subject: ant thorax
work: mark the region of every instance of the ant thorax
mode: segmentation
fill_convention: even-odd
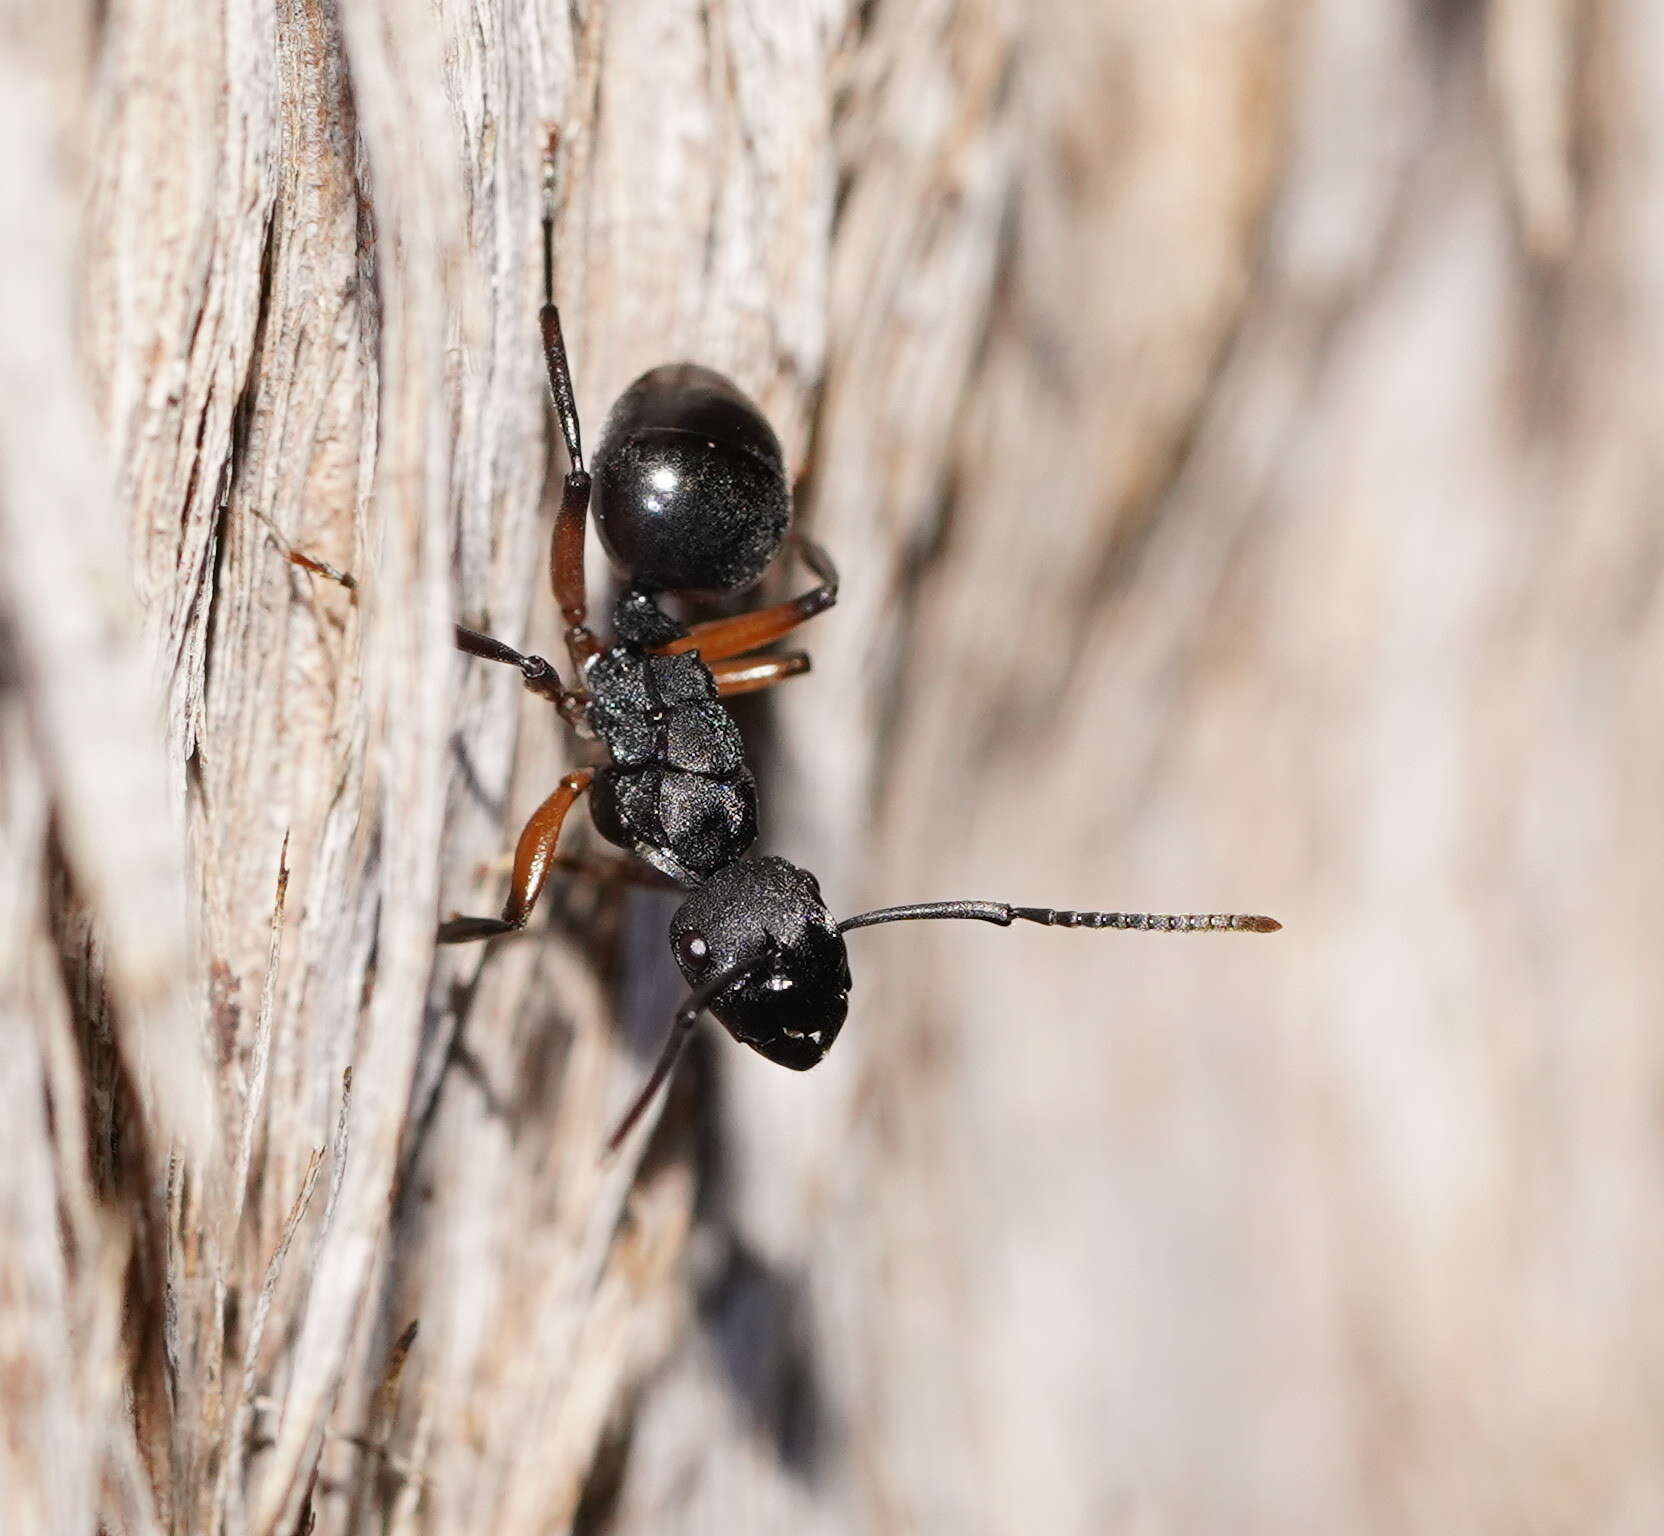
[[[590,664],[588,719],[612,760],[596,773],[591,800],[592,818],[600,834],[686,886],[696,885],[749,850],[757,835],[756,791],[737,726],[719,699],[713,675],[697,654],[653,655],[628,642],[602,653]]]

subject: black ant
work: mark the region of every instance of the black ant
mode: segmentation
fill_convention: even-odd
[[[670,944],[691,991],[647,1082],[607,1142],[616,1151],[666,1079],[701,1011],[710,1010],[735,1039],[785,1067],[805,1071],[824,1058],[844,1024],[851,982],[844,933],[899,920],[960,919],[1102,929],[1276,931],[1276,920],[1252,915],[1173,916],[1065,911],[972,900],[891,906],[834,922],[813,875],[779,857],[745,858],[757,834],[756,793],[739,733],[720,699],[768,686],[809,669],[807,656],[755,654],[837,600],[838,575],[823,550],[799,537],[796,543],[820,584],[792,601],[686,628],[658,607],[660,592],[733,593],[750,588],[776,559],[787,537],[792,501],[779,441],[758,408],[725,377],[689,363],[653,368],[630,385],[608,416],[591,475],[585,468],[572,383],[552,289],[556,136],[551,132],[544,158],[542,196],[544,302],[540,317],[550,392],[570,462],[551,543],[551,580],[579,690],[566,688],[549,662],[459,625],[455,643],[467,654],[518,666],[529,689],[552,701],[575,730],[601,740],[609,760],[568,774],[526,825],[517,845],[509,895],[500,917],[454,917],[439,926],[440,943],[484,939],[523,928],[548,878],[564,817],[587,790],[596,830],[690,892],[670,922]],[[615,642],[605,647],[588,626],[582,552],[592,503],[597,532],[628,580],[614,610]]]

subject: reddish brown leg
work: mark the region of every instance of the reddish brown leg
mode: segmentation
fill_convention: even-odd
[[[347,590],[356,592],[357,586],[356,578],[349,573],[290,548],[285,551],[287,559],[295,565],[309,572],[326,578],[340,585]]]
[[[564,872],[600,883],[625,883],[656,890],[679,891],[683,889],[678,883],[651,866],[628,858],[604,858],[562,855],[555,855],[553,865]]]
[[[761,657],[738,657],[716,662],[710,669],[720,696],[727,697],[763,690],[784,679],[807,672],[811,666],[810,658],[805,653],[795,652],[782,655]]]
[[[565,642],[575,671],[580,680],[585,674],[585,664],[602,650],[601,642],[587,624],[587,603],[584,572],[584,553],[590,483],[590,476],[580,468],[567,473],[551,543],[550,568],[552,589],[562,617]],[[570,451],[579,451],[573,439]]]
[[[769,644],[834,604],[838,593],[838,574],[831,560],[819,546],[802,538],[795,540],[804,560],[820,581],[816,587],[792,600],[754,611],[693,626],[687,635],[661,648],[661,654],[676,654],[697,650],[706,664],[749,653]]]
[[[438,943],[459,943],[488,938],[523,928],[545,885],[553,862],[561,827],[570,808],[591,783],[595,771],[587,769],[567,774],[556,789],[531,817],[517,842],[509,895],[500,918],[458,916],[440,924]]]
[[[553,593],[562,616],[567,647],[580,681],[584,675],[584,664],[603,648],[587,624],[587,600],[584,576],[584,548],[591,480],[584,463],[575,398],[558,310],[553,299],[553,230],[557,131],[550,128],[543,161],[542,210],[544,302],[539,314],[551,400],[559,422],[569,461],[551,544],[550,570]]]
[[[269,515],[257,509],[252,509],[255,517],[265,526],[272,541],[284,558],[299,568],[332,581],[347,590],[356,593],[358,584],[354,575],[296,549],[282,533]]]

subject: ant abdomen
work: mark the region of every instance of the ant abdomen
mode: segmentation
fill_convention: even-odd
[[[692,363],[660,366],[640,376],[622,395],[607,420],[593,463],[592,515],[604,548],[633,584],[648,591],[739,592],[756,583],[780,551],[791,517],[791,497],[779,441],[758,407],[725,376]]]

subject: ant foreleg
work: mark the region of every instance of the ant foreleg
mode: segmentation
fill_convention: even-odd
[[[835,605],[840,582],[833,562],[821,547],[802,537],[794,540],[805,562],[819,579],[817,586],[793,599],[761,609],[692,626],[686,635],[661,648],[659,654],[676,654],[697,650],[706,664],[747,654],[775,641],[798,626]]]
[[[509,894],[500,918],[457,916],[440,924],[437,942],[449,944],[485,939],[523,929],[543,889],[555,859],[555,851],[562,825],[573,804],[589,787],[595,771],[588,768],[565,775],[557,788],[531,817],[517,842]]]

